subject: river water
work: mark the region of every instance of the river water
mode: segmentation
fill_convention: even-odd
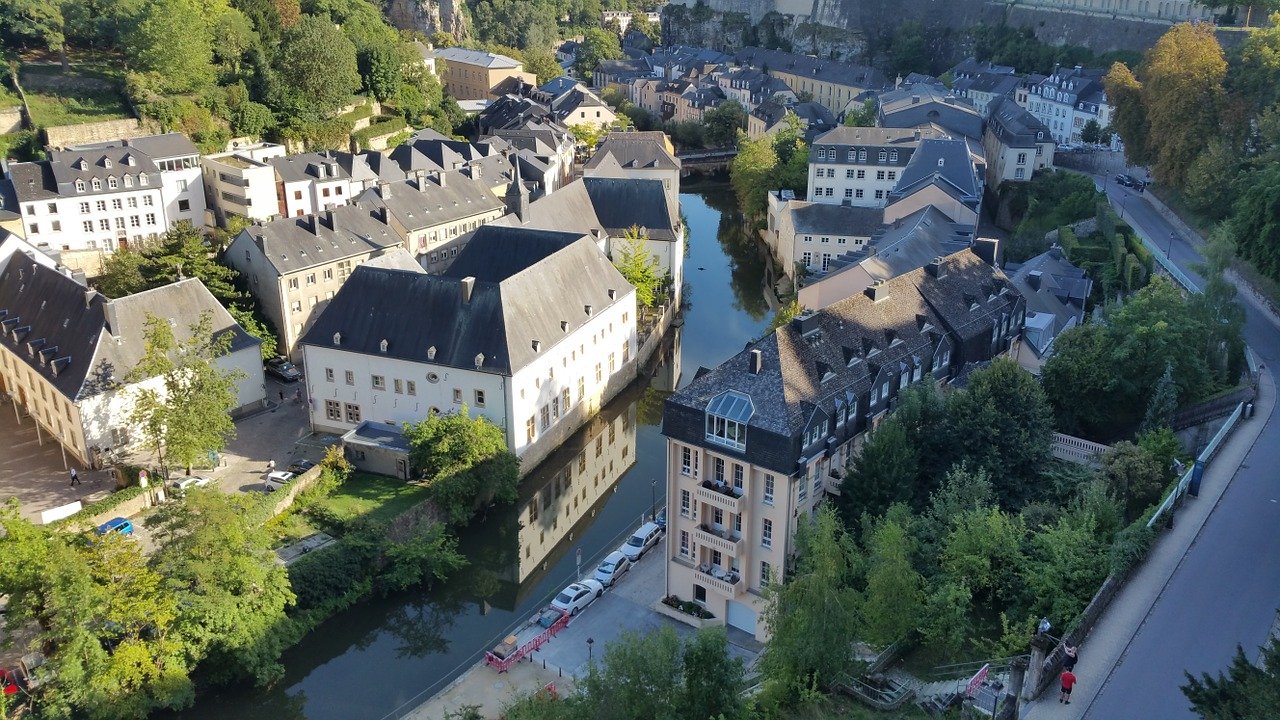
[[[768,325],[769,313],[762,290],[764,267],[755,242],[744,234],[731,189],[721,181],[682,187],[681,208],[689,227],[689,251],[686,262],[689,307],[682,327],[674,329],[653,380],[636,382],[522,482],[521,500],[511,507],[499,508],[461,533],[461,547],[472,565],[443,586],[365,602],[327,621],[284,655],[285,677],[271,689],[231,688],[202,696],[183,718],[237,718],[245,720],[315,720],[399,717],[446,685],[575,576],[579,555],[584,571],[619,544],[662,497],[666,483],[662,473],[665,445],[659,429],[663,397],[676,387],[691,380],[699,366],[712,367],[738,351]]]

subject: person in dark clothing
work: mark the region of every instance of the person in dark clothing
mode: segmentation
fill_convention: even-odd
[[[1064,670],[1073,671],[1078,659],[1078,648],[1069,644],[1064,646],[1065,654],[1063,664]]]
[[[75,468],[70,468],[70,486],[73,487],[77,485],[82,483]]]

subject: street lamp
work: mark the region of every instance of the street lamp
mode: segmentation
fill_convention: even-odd
[[[651,479],[651,519],[656,519],[656,479]]]
[[[1175,231],[1171,231],[1169,235],[1169,241],[1166,250],[1166,257],[1171,259],[1171,247],[1176,235]]]
[[[588,637],[586,640],[589,652],[589,664],[593,663],[593,648],[594,640],[592,637]]]

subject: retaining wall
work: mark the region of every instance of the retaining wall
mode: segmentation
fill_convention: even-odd
[[[22,129],[24,124],[23,119],[23,114],[20,106],[17,107],[0,110],[0,134],[12,133]]]

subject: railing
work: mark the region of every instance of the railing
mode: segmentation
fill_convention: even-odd
[[[705,483],[699,485],[696,489],[696,495],[698,499],[722,510],[736,514],[741,514],[742,504],[742,497],[728,490],[720,490]]]
[[[698,567],[699,576],[698,581],[722,594],[731,598],[739,595],[742,582],[739,574],[731,572],[727,574],[723,579],[715,576],[708,570],[704,570]]]
[[[741,536],[726,532],[719,532],[707,526],[698,526],[694,533],[695,541],[700,545],[707,546],[739,558],[742,554],[743,544]]]
[[[1256,396],[1256,389],[1252,383],[1224,395],[1190,407],[1175,414],[1171,420],[1170,425],[1173,430],[1181,430],[1228,414],[1242,402],[1252,402]]]
[[[561,617],[536,637],[522,645],[510,655],[501,658],[491,652],[486,652],[485,663],[501,672],[505,672],[516,663],[533,652],[539,649],[567,625],[571,617],[569,613],[562,613]]]
[[[1243,415],[1244,403],[1240,403],[1212,439],[1193,464],[1183,475],[1176,486],[1163,501],[1147,524],[1149,528],[1154,527],[1162,516],[1173,508],[1190,486],[1194,477],[1199,473],[1203,474],[1203,468],[1212,458]]]
[[[1077,464],[1095,467],[1099,466],[1099,457],[1111,448],[1107,445],[1060,433],[1054,433],[1052,444],[1052,454],[1056,458]]]

